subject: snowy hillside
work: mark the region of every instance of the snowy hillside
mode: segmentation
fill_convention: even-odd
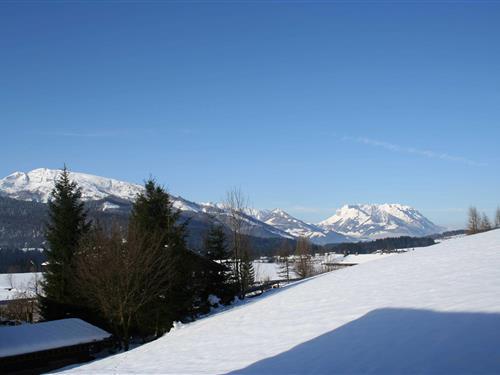
[[[337,210],[336,214],[318,224],[322,229],[338,232],[347,236],[363,239],[375,239],[388,237],[405,236],[423,236],[441,232],[445,229],[435,225],[414,208],[398,204],[384,204],[380,205],[346,205]]]
[[[386,374],[421,373],[500,373],[498,338],[500,334],[500,229],[478,235],[446,241],[431,247],[423,248],[322,275],[290,286],[222,313],[179,327],[160,339],[127,352],[74,368],[69,372],[86,373],[149,373],[194,374],[236,373],[241,374],[373,373]]]

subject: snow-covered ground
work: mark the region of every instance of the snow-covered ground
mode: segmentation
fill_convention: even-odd
[[[377,260],[387,257],[391,256],[398,255],[398,253],[374,253],[370,254],[350,254],[346,256],[339,254],[331,254],[325,256],[324,263],[347,264],[360,264]]]
[[[277,263],[265,263],[254,261],[253,264],[255,276],[255,282],[261,282],[277,280],[282,280],[286,278],[283,274],[279,274],[282,272],[281,264]],[[289,268],[290,278],[296,278],[297,276],[293,270],[293,264],[290,264]]]
[[[26,293],[29,295],[35,295],[37,283],[42,279],[42,273],[14,273],[12,274],[0,274],[0,301],[5,300],[16,298],[19,293]]]
[[[312,259],[313,265],[317,273],[327,272],[328,268],[326,265],[339,264],[359,264],[368,262],[390,256],[397,255],[396,253],[389,253],[357,254],[352,254],[345,256],[342,254],[327,253],[327,254],[316,256]],[[285,278],[283,274],[283,265],[277,262],[272,262],[268,263],[254,260],[253,265],[255,273],[255,279],[257,282],[261,282],[277,280],[281,280]],[[294,270],[294,264],[292,259],[289,265],[290,278],[296,278],[298,277]]]
[[[149,373],[194,374],[236,373],[253,374],[334,373],[449,373],[500,373],[500,367],[500,254],[500,229],[490,232],[449,241],[396,256],[391,256],[315,277],[272,292],[249,303],[177,328],[162,338],[133,350],[69,370],[81,373]]]

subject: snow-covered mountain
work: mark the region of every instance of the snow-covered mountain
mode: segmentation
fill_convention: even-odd
[[[277,208],[273,210],[252,210],[252,215],[258,219],[295,237],[308,237],[313,243],[322,244],[340,242],[349,242],[353,239],[334,230],[326,229],[314,224],[308,223],[294,217],[281,209]]]
[[[317,225],[327,231],[336,231],[347,236],[362,239],[373,239],[400,236],[423,236],[440,232],[444,229],[434,224],[412,207],[398,204],[392,204],[370,205],[367,204],[363,205],[346,205],[338,210],[335,214]]]
[[[34,201],[46,203],[54,187],[54,183],[61,170],[57,170],[44,168],[38,168],[27,173],[21,172],[16,172],[0,180],[0,194],[11,198],[29,201]],[[97,200],[115,197],[130,201],[135,199],[136,195],[142,191],[142,186],[113,179],[75,172],[70,172],[71,180],[76,182],[82,190],[82,198],[85,200]]]
[[[110,211],[130,208],[130,204],[134,201],[138,194],[144,190],[143,186],[131,183],[84,173],[70,172],[70,179],[76,182],[81,189],[83,201],[96,201],[101,211]],[[39,168],[26,173],[22,172],[16,172],[0,180],[0,196],[19,200],[46,203],[54,186],[55,181],[62,171],[43,168]],[[186,217],[195,218],[202,222],[206,222],[212,218],[226,224],[229,220],[227,211],[222,204],[208,203],[198,203],[187,200],[179,196],[171,195],[173,206],[181,211]],[[273,226],[263,222],[249,214],[242,214],[245,224],[244,231],[250,235],[263,238],[280,237],[292,239],[292,235]]]
[[[249,209],[243,216],[247,227],[247,233],[259,237],[276,237],[293,238],[304,236],[319,244],[365,240],[406,235],[413,236],[423,236],[439,232],[444,229],[435,225],[413,208],[397,204],[386,204],[382,205],[347,205],[338,210],[335,215],[317,224],[307,223],[280,209],[268,210]],[[82,191],[82,198],[87,201],[96,201],[102,211],[109,211],[127,208],[135,198],[144,188],[140,185],[78,172],[70,172],[70,178],[78,184]],[[26,173],[16,172],[0,180],[0,196],[26,201],[47,202],[57,177],[62,171],[53,169],[39,168]],[[228,212],[222,203],[198,203],[187,200],[179,196],[172,196],[174,206],[188,216],[201,218],[206,222],[211,216],[223,223],[228,223]]]

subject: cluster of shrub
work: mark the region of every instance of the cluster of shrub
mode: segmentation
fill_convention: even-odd
[[[126,350],[132,337],[145,340],[157,337],[168,331],[175,321],[189,321],[206,312],[214,305],[231,303],[235,296],[244,297],[245,291],[253,282],[253,269],[247,251],[243,251],[241,228],[234,226],[231,238],[227,238],[223,229],[215,225],[208,234],[206,244],[206,257],[193,252],[186,245],[186,223],[179,222],[179,211],[174,208],[169,195],[151,179],[146,182],[144,192],[137,197],[127,225],[101,225],[98,221],[90,222],[77,185],[70,180],[69,172],[65,169],[57,180],[49,202],[49,220],[46,232],[47,247],[46,254],[48,262],[44,270],[44,278],[39,299],[40,311],[44,320],[78,317],[112,331]],[[238,217],[238,207],[235,207],[235,224]]]

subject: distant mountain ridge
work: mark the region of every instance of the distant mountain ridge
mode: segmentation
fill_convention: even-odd
[[[351,237],[363,239],[377,239],[389,237],[410,236],[424,236],[441,232],[446,229],[434,224],[415,209],[409,206],[398,204],[386,204],[374,205],[363,204],[359,205],[346,205],[341,208],[332,216],[317,225],[326,230],[333,230]]]
[[[54,186],[54,183],[61,170],[57,170],[44,168],[39,168],[26,173],[22,172],[15,172],[8,176],[0,180],[0,194],[11,198],[16,199],[46,203]],[[105,199],[112,196],[131,201],[143,190],[142,186],[109,178],[107,178],[76,172],[70,172],[71,179],[77,183],[82,191],[82,196],[83,200],[96,200]]]
[[[313,243],[320,244],[356,241],[406,235],[413,236],[423,236],[440,232],[443,228],[436,226],[412,207],[396,204],[384,204],[382,205],[347,205],[341,208],[331,217],[317,224],[307,223],[278,208],[271,210],[248,209],[243,215],[249,235],[265,238],[281,237],[291,239],[303,236],[310,238]],[[130,209],[131,203],[144,188],[140,185],[78,172],[70,172],[70,177],[81,187],[83,200],[93,202],[98,205],[96,209],[108,212]],[[54,186],[54,182],[61,171],[44,168],[38,168],[27,173],[16,172],[0,180],[0,196],[19,200],[46,203]],[[204,222],[215,220],[227,224],[228,213],[223,204],[193,202],[172,194],[173,205],[186,216]]]

